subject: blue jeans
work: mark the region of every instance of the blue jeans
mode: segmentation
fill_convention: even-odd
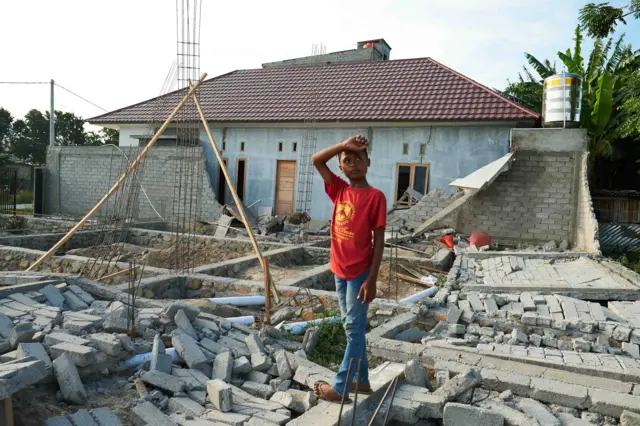
[[[349,386],[346,390],[351,391],[351,385],[357,378],[359,360],[362,359],[360,378],[360,385],[369,385],[368,367],[365,332],[367,320],[368,304],[363,304],[357,297],[361,287],[370,272],[366,271],[361,276],[348,280],[335,276],[336,289],[343,323],[347,338],[347,346],[342,363],[333,383],[333,388],[338,394],[343,395],[345,391],[345,386]],[[353,359],[351,366],[350,377],[346,377],[350,359]]]

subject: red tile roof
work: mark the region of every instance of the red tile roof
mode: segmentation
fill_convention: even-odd
[[[300,67],[239,70],[204,81],[199,90],[199,98],[208,120],[216,122],[280,122],[303,121],[309,108],[310,90],[316,80],[317,102],[313,116],[318,121],[461,121],[506,120],[536,120],[538,115],[482,85],[429,58],[336,64],[319,67]],[[173,91],[169,94],[88,119],[93,124],[142,123],[164,120],[175,106],[181,94]]]

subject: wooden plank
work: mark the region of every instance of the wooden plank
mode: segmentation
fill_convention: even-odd
[[[2,420],[1,426],[14,426],[14,417],[13,412],[12,397],[8,397],[1,401],[0,402],[0,418]]]
[[[27,268],[26,271],[31,271],[42,263],[51,256],[82,228],[87,221],[98,211],[103,204],[109,200],[114,193],[118,190],[125,180],[128,174],[136,170],[149,151],[164,132],[169,126],[177,114],[194,92],[199,85],[203,82],[207,75],[205,72],[194,86],[192,84],[190,89],[144,148],[136,158],[97,204],[61,239],[48,251]]]
[[[220,152],[216,144],[212,134],[207,120],[198,99],[194,92],[195,86],[191,85],[190,93],[193,97],[194,102],[198,110],[202,122],[211,146],[218,161],[220,168],[223,173],[230,191],[247,232],[262,268],[264,273],[268,276],[271,284],[270,286],[275,302],[280,304],[280,296],[278,291],[268,270],[265,270],[265,262],[255,237],[244,210],[243,204],[239,199],[237,192],[232,182],[227,169]]]

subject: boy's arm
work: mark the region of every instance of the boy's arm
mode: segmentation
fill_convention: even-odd
[[[373,230],[373,237],[372,260],[369,275],[361,287],[358,295],[358,299],[361,299],[363,304],[367,304],[375,299],[377,291],[377,280],[383,254],[384,246],[384,238],[385,228],[381,227]]]
[[[346,140],[316,153],[312,157],[312,161],[325,183],[330,184],[333,174],[328,167],[327,164],[331,159],[342,152],[347,150],[354,151],[361,151],[366,149],[368,144],[365,138],[358,136],[353,136]]]

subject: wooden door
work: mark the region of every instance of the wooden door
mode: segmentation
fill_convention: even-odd
[[[294,197],[296,174],[296,161],[284,160],[277,160],[277,166],[275,195],[275,215],[289,215],[293,213],[294,209]]]

